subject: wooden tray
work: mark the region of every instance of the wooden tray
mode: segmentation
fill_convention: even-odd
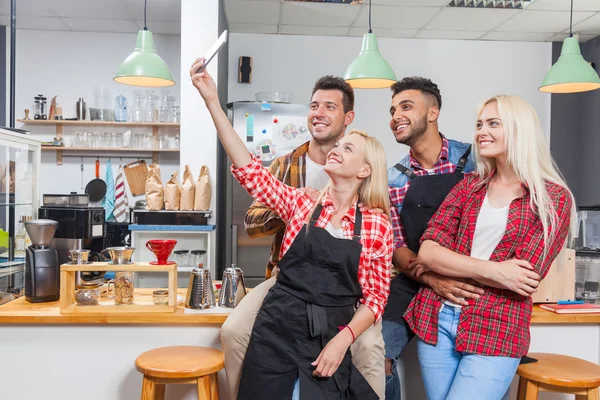
[[[148,169],[145,160],[140,160],[128,164],[124,166],[124,170],[130,190],[133,196],[145,195],[146,181],[148,177]]]
[[[77,314],[96,314],[113,313],[126,314],[175,312],[177,305],[177,264],[167,265],[151,265],[148,263],[135,263],[127,265],[119,265],[109,264],[105,262],[94,262],[94,263],[83,265],[63,264],[60,268],[60,314],[66,314],[70,313]],[[81,306],[77,305],[75,300],[76,276],[76,271],[110,271],[133,272],[149,271],[150,272],[168,272],[168,290],[169,292],[167,305],[155,305],[152,301],[152,297],[145,296],[137,297],[137,293],[134,290],[134,303],[130,305],[115,305],[113,298],[101,298],[99,305]]]

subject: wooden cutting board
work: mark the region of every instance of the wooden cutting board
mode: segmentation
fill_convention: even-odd
[[[145,160],[135,161],[124,166],[124,170],[130,190],[133,196],[145,195],[145,189],[148,172],[148,169]]]
[[[560,300],[574,300],[575,292],[575,279],[576,253],[574,249],[563,248],[552,264],[547,274],[538,287],[538,291],[531,296],[534,303],[541,303],[556,302]]]

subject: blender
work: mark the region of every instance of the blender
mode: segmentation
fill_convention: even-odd
[[[25,228],[31,240],[32,245],[27,248],[26,253],[25,286],[25,297],[27,302],[34,303],[56,301],[59,299],[60,291],[60,267],[58,261],[58,255],[55,249],[50,246],[58,225],[56,221],[45,219],[38,219],[25,222]]]

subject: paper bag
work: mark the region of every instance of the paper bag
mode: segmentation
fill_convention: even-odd
[[[212,192],[210,180],[208,166],[202,166],[200,171],[200,175],[196,184],[195,189],[195,193],[194,210],[208,210],[210,206]]]
[[[165,190],[165,210],[179,210],[180,206],[180,200],[181,192],[180,185],[178,179],[178,171],[175,171],[171,176],[170,180],[167,182]]]
[[[190,165],[186,165],[183,176],[183,182],[181,186],[181,193],[180,210],[185,210],[187,211],[194,210],[195,192],[195,186],[191,170],[189,166]]]
[[[160,169],[158,165],[153,165],[153,164],[149,166],[148,173],[148,177],[146,183],[145,191],[146,197],[146,206],[147,210],[157,211],[162,210],[163,206],[164,198],[164,191],[161,176]]]

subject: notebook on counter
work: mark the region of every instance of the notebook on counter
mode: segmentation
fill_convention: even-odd
[[[600,313],[600,305],[592,304],[561,304],[563,305],[555,304],[540,304],[540,308],[556,313],[561,314],[569,314],[592,313]]]

